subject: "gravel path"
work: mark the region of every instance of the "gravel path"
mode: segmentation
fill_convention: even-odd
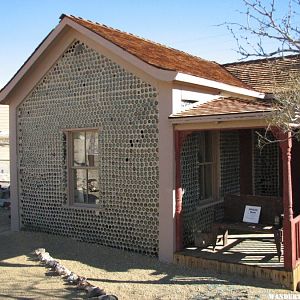
[[[71,285],[67,285],[63,278],[55,275],[39,263],[31,253],[36,248],[43,247],[55,258],[72,271],[88,278],[91,283],[105,289],[107,293],[117,295],[120,300],[185,299],[197,300],[204,299],[270,299],[268,293],[276,294],[291,293],[291,292],[277,287],[268,282],[259,281],[246,277],[218,274],[211,271],[195,270],[185,268],[170,264],[160,263],[157,259],[94,244],[79,242],[69,238],[41,233],[23,232],[11,232],[6,230],[5,224],[8,218],[8,212],[0,208],[0,236],[2,241],[0,245],[0,299],[86,299],[84,292],[78,291]]]

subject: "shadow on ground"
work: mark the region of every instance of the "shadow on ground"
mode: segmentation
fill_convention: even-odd
[[[147,278],[128,277],[101,276],[90,276],[86,274],[79,275],[87,275],[89,280],[99,284],[99,286],[106,283],[141,285],[150,289],[151,286],[162,285],[174,285],[184,287],[188,285],[194,285],[198,286],[205,285],[205,289],[210,289],[211,298],[199,292],[199,297],[183,298],[181,299],[244,299],[247,287],[251,286],[272,289],[280,288],[266,281],[260,281],[250,278],[243,278],[238,275],[219,274],[215,272],[207,270],[194,270],[170,264],[162,263],[155,258],[147,257],[137,254],[94,244],[90,244],[76,241],[70,238],[42,233],[28,232],[10,232],[5,230],[1,234],[1,226],[5,226],[1,220],[0,223],[0,237],[3,241],[0,245],[0,268],[5,267],[6,269],[17,268],[26,274],[26,269],[38,265],[31,253],[35,249],[40,247],[45,248],[55,259],[60,260],[76,261],[86,266],[86,271],[90,268],[101,269],[111,273],[129,272],[129,270],[149,270]],[[219,298],[225,285],[229,287],[239,285],[239,295],[236,295],[232,298]],[[66,285],[62,283],[68,294],[59,296],[59,298],[72,299],[82,299],[82,295],[72,287]],[[27,264],[20,264],[7,261],[11,258],[25,255],[27,258]],[[38,267],[43,268],[44,276],[31,284],[31,288],[38,290],[39,283],[38,280],[48,280],[46,275],[47,269],[42,266]],[[26,298],[11,297],[9,293],[0,291],[0,298],[11,299],[28,299]],[[7,223],[9,221],[7,212],[0,210],[0,218],[7,218]],[[47,294],[47,289],[35,299],[45,299]]]

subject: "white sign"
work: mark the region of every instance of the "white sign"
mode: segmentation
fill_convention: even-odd
[[[261,210],[261,207],[257,206],[252,206],[246,205],[244,213],[243,222],[252,223],[258,224],[259,220]]]

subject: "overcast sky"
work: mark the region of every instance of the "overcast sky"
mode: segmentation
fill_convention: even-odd
[[[234,39],[224,26],[216,26],[227,21],[241,22],[244,18],[238,11],[243,11],[242,0],[122,0],[10,0],[0,0],[0,34],[1,38],[0,57],[0,88],[6,84],[44,38],[59,22],[59,17],[62,13],[75,15],[153,40],[207,59],[222,63],[235,61],[239,58],[235,51],[236,47]],[[284,3],[286,0],[278,0]]]

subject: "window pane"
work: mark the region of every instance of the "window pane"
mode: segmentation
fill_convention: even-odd
[[[88,198],[87,189],[87,171],[83,169],[77,169],[75,170],[74,171],[74,202],[77,203],[87,203]]]
[[[86,151],[87,159],[86,157],[87,166],[98,166],[98,134],[96,131],[92,131],[90,132],[86,132]]]
[[[212,197],[212,165],[206,165],[204,166],[205,180],[205,199],[213,198]]]
[[[97,166],[99,166],[98,139],[98,132],[95,130],[86,130],[82,129],[81,131],[76,131],[72,132],[72,142],[73,148],[72,163],[73,189],[74,203],[96,204],[100,204],[99,189],[99,171]]]
[[[199,136],[199,148],[198,152],[199,170],[199,197],[200,201],[203,200],[207,200],[212,199],[213,193],[213,153],[212,136],[211,132],[202,132]]]
[[[74,159],[73,164],[75,166],[85,166],[85,133],[83,132],[74,132],[72,133],[73,137],[73,157]]]
[[[99,204],[100,200],[99,199],[99,186],[98,171],[96,170],[88,170],[88,203],[91,204]]]
[[[212,141],[211,134],[209,132],[205,132],[205,162],[212,162]]]
[[[204,180],[205,182],[204,171],[204,167],[202,164],[199,168],[199,196],[200,200],[204,200],[205,198],[205,185]]]
[[[198,162],[201,163],[205,162],[205,144],[204,133],[200,133],[199,138],[199,143],[198,158]]]

